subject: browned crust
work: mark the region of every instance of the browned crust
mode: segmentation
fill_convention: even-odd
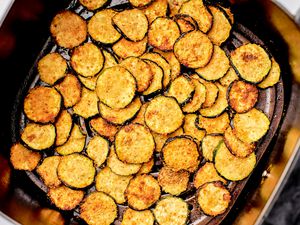
[[[114,139],[115,134],[118,132],[119,128],[119,127],[108,122],[104,119],[101,117],[97,117],[90,120],[90,125],[92,129],[98,133],[98,134],[107,138],[111,141],[115,140]]]

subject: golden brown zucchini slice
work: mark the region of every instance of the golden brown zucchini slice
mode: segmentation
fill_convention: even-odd
[[[21,170],[26,170],[30,171],[34,170],[37,166],[41,159],[41,154],[37,152],[32,151],[28,149],[21,144],[20,143],[16,143],[11,147],[10,152],[10,161],[12,164],[14,169]]]
[[[279,82],[281,72],[279,64],[278,64],[274,58],[272,58],[271,61],[272,62],[270,71],[269,72],[265,79],[260,83],[259,82],[258,87],[263,88],[267,88],[272,86]]]
[[[49,53],[39,60],[38,65],[38,69],[39,75],[41,80],[46,83],[52,85],[58,80],[65,76],[66,75],[65,73],[67,69],[67,65],[66,61],[60,54],[56,53]]]
[[[55,119],[59,113],[61,108],[61,104],[62,100],[61,96],[54,88],[41,86],[37,86],[33,88],[32,88],[29,92],[25,98],[24,103],[24,111],[27,117],[31,120],[35,122],[43,123],[54,122]]]
[[[141,174],[146,174],[150,173],[153,167],[155,162],[154,161],[154,157],[152,157],[149,162],[146,162],[142,164],[142,166],[138,172],[139,176]]]
[[[213,45],[207,36],[200,31],[194,31],[187,33],[182,36],[176,42],[174,46],[174,53],[180,63],[187,67],[192,68],[197,68],[206,66],[210,60],[213,53]],[[192,2],[194,1],[189,1]]]
[[[80,100],[77,104],[73,106],[73,109],[74,113],[84,118],[88,118],[96,115],[99,113],[98,108],[98,98],[96,92],[94,91],[89,90],[85,88],[83,88],[82,91],[81,99]]]
[[[183,3],[190,1],[188,0],[168,0],[169,7],[170,11],[170,16],[177,16],[179,12],[180,8],[181,7]]]
[[[204,137],[207,131],[199,129],[196,126],[196,121],[198,116],[195,114],[186,114],[185,117],[183,126],[184,134],[193,137],[197,143],[198,144],[201,142]]]
[[[160,198],[161,192],[158,182],[153,176],[144,174],[145,175],[139,175],[132,179],[131,180],[125,192],[126,197],[128,202],[128,205],[132,208],[138,210],[143,210],[148,208],[151,206]]]
[[[87,36],[87,25],[84,19],[82,18],[78,15],[70,11],[66,10],[57,14],[53,19],[50,26],[50,31],[52,36],[55,40],[59,46],[66,48],[72,48],[77,46],[84,42]]]
[[[233,81],[238,80],[239,80],[239,78],[235,71],[232,67],[230,67],[226,74],[221,78],[220,77],[219,83],[220,81],[221,85],[225,86],[229,86]]]
[[[51,188],[60,186],[61,184],[61,182],[58,177],[57,172],[57,168],[61,158],[61,156],[49,156],[45,158],[44,158],[43,162],[37,167],[36,171],[41,178],[43,182],[46,186]]]
[[[56,138],[55,142],[56,146],[63,145],[68,139],[73,126],[72,116],[71,116],[67,110],[63,110],[60,114],[56,122],[55,121],[56,134]]]
[[[222,140],[223,140],[223,136],[219,135],[208,135],[204,137],[201,143],[202,154],[204,158],[208,161],[213,161],[213,157],[214,151]]]
[[[182,124],[183,122],[184,116],[177,102],[174,98],[161,96],[158,96],[150,101],[145,113],[145,121],[147,126],[153,131],[160,134],[166,134],[171,133],[178,129]]]
[[[79,0],[81,4],[87,8],[87,9],[91,10],[95,10],[102,7],[103,6],[109,1],[107,0]]]
[[[162,68],[156,63],[150,60],[148,60],[144,59],[144,60],[149,66],[153,75],[153,77],[151,83],[147,89],[142,94],[145,96],[151,96],[157,93],[163,89],[163,83],[164,73]]]
[[[87,224],[94,225],[100,224],[103,225],[108,225],[112,224],[117,217],[118,213],[117,205],[116,204],[112,198],[106,194],[102,192],[93,192],[87,197],[86,197],[83,203],[80,207],[80,216]]]
[[[181,127],[179,128],[175,131],[173,133],[167,134],[160,134],[153,132],[152,133],[153,136],[155,141],[156,147],[155,145],[156,149],[155,147],[156,152],[161,152],[162,149],[164,145],[168,138],[184,135],[184,132],[182,128]]]
[[[139,164],[141,163],[148,162],[151,158],[153,154],[155,146],[154,140],[152,135],[149,129],[144,126],[140,124],[129,124],[129,125],[122,127],[116,135],[115,140],[115,147],[116,153],[118,157],[122,162]]]
[[[180,29],[181,34],[182,33],[185,33],[190,32],[197,29],[197,24],[195,20],[191,17],[187,15],[186,15],[179,14],[175,15],[175,20],[177,23]]]
[[[153,211],[156,221],[161,225],[180,225],[187,224],[187,223],[189,216],[189,211],[187,203],[182,199],[177,197],[168,196],[160,200],[156,205]]]
[[[152,3],[153,0],[129,0],[130,3],[133,7],[142,8]]]
[[[223,134],[227,128],[229,126],[230,122],[229,116],[227,112],[224,112],[224,113],[217,117],[213,118],[209,118],[199,115],[198,120],[198,124],[195,124],[201,129],[202,129],[206,130],[207,134]]]
[[[78,206],[82,200],[84,196],[84,191],[80,190],[74,190],[65,186],[59,186],[61,187],[50,188],[47,194],[51,202],[57,207],[62,210],[71,210]]]
[[[187,190],[189,179],[189,172],[185,171],[177,171],[177,172],[166,166],[165,166],[160,169],[158,176],[158,181],[160,185],[165,192],[176,196]]]
[[[84,188],[90,186],[94,180],[96,170],[95,169],[93,165],[93,161],[87,157],[83,155],[77,153],[73,153],[73,154],[62,156],[57,169],[57,173],[60,180],[66,185],[75,188]]]
[[[133,176],[123,176],[115,174],[109,167],[106,167],[101,170],[98,173],[96,177],[96,189],[97,191],[101,191],[111,196],[117,202],[115,203],[121,204],[125,203],[126,199],[125,198],[125,191],[132,177]]]
[[[150,210],[138,211],[127,208],[123,215],[121,225],[142,225],[140,224],[147,225],[153,225],[154,223],[154,217],[151,211]]]
[[[129,71],[123,67],[119,66],[115,66],[106,69],[102,71],[97,81],[96,88],[96,92],[99,99],[102,102],[113,109],[119,109],[124,108],[131,103],[135,95],[136,87],[136,83],[135,79]]]
[[[244,158],[240,158],[233,155],[226,146],[224,142],[221,142],[220,144],[215,151],[214,155],[214,159],[215,167],[219,174],[225,178],[229,180],[234,181],[242,180],[247,177],[248,177],[255,167],[256,163],[256,156],[254,152],[252,153],[248,156]]]
[[[51,124],[42,125],[33,123],[28,123],[24,129],[21,135],[21,138],[24,143],[29,147],[35,150],[44,150],[50,148],[55,142],[56,135],[55,126]]]
[[[106,160],[108,156],[109,150],[109,144],[107,140],[100,136],[95,136],[90,139],[88,144],[86,150],[87,155],[93,160],[96,167],[100,167]]]
[[[231,24],[234,24],[234,14],[232,12],[230,7],[226,7],[220,6],[221,9],[225,12],[226,16],[229,20]]]
[[[236,132],[236,136],[242,141],[248,143],[256,142],[257,141],[265,135],[269,129],[270,123],[270,122],[267,116],[262,112],[254,108],[252,109],[246,113],[240,114],[236,114],[233,119],[234,132],[235,131]]]
[[[197,201],[200,207],[204,213],[210,216],[216,216],[221,214],[225,212],[231,202],[231,195],[229,191],[219,182],[212,182],[204,185],[200,188],[198,192]]]
[[[126,38],[130,40],[135,42],[137,41],[141,41],[145,37],[148,30],[148,22],[147,18],[144,13],[140,10],[136,9],[130,9],[117,13],[112,19],[113,23],[121,32]]]
[[[229,105],[232,109],[238,113],[244,113],[248,111],[253,108],[258,100],[258,95],[259,95],[257,87],[255,85],[242,81],[234,81],[230,87],[228,94],[228,101]]]
[[[168,4],[167,0],[154,0],[150,5],[142,10],[146,16],[149,22],[149,24],[153,22],[156,18],[161,17],[163,17],[167,15],[168,8]]]
[[[148,32],[148,41],[150,45],[163,51],[169,51],[173,50],[174,42],[178,39],[180,35],[180,31],[178,26],[176,22],[169,18],[165,17],[160,17],[156,19],[150,24],[150,26]]]
[[[196,69],[196,73],[206,80],[211,81],[217,80],[224,76],[228,70],[230,66],[229,61],[225,53],[220,47],[215,45],[211,59],[208,64],[204,67]]]
[[[113,141],[116,133],[118,132],[119,128],[115,125],[111,124],[101,117],[97,117],[90,120],[90,125],[93,131],[94,131],[99,134],[99,135],[109,139],[111,141]]]
[[[162,150],[163,154],[164,163],[168,166],[175,171],[186,170],[190,172],[194,172],[197,168],[199,164],[201,156],[199,153],[197,144],[193,139],[188,136],[181,136],[173,138],[172,138],[167,141]]]
[[[137,42],[129,41],[124,38],[121,39],[116,43],[112,46],[112,48],[114,52],[119,58],[123,59],[129,57],[138,57],[145,53],[146,51],[146,50],[148,39],[146,36],[143,40]]]
[[[258,83],[262,81],[266,77],[269,72],[271,68],[271,61],[268,55],[264,49],[260,45],[248,43],[234,50],[231,54],[231,61],[233,65],[241,77],[245,80],[252,83]]]
[[[112,23],[112,19],[115,14],[117,14],[117,12],[111,9],[105,9],[100,11],[93,15],[93,17],[89,20],[88,25],[88,32],[94,40],[105,44],[111,44],[117,41],[121,38],[121,34],[113,27]]]
[[[150,102],[145,102],[141,107],[141,108],[138,113],[134,120],[133,119],[132,123],[137,123],[142,125],[146,125],[145,122],[144,115],[147,107],[149,103]]]

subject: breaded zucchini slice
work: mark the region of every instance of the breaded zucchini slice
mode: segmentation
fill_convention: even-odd
[[[213,17],[213,23],[211,28],[208,33],[208,36],[213,43],[214,44],[219,46],[224,42],[227,40],[230,35],[231,30],[232,26],[231,23],[227,17],[226,13],[221,9],[217,7],[213,6],[209,6],[209,9]]]
[[[160,134],[166,134],[171,133],[178,129],[182,124],[183,122],[184,116],[177,102],[174,98],[162,96],[158,96],[151,100],[146,110],[145,115],[145,121],[147,126],[153,131]]]
[[[91,10],[95,10],[100,8],[105,5],[108,1],[109,0],[79,0],[81,4],[87,8],[87,9]]]
[[[92,130],[101,136],[102,136],[109,139],[111,141],[113,141],[115,137],[115,134],[118,132],[119,128],[119,127],[108,122],[106,120],[101,117],[96,117],[92,119],[91,119],[89,123]]]
[[[46,83],[52,85],[58,80],[65,76],[66,74],[65,75],[67,68],[67,63],[65,59],[58,53],[53,52],[46,55],[38,61],[38,69],[39,75],[41,80]]]
[[[101,191],[111,196],[117,202],[115,203],[121,204],[125,203],[126,199],[125,198],[125,191],[132,177],[133,176],[122,176],[114,173],[109,167],[106,167],[99,171],[96,177],[96,189],[97,191]]]
[[[219,182],[212,182],[210,183],[204,184],[199,190],[198,192],[197,201],[200,207],[205,214],[213,217],[222,214],[226,211],[228,207],[231,202],[231,195],[229,191]]]
[[[182,75],[173,80],[169,87],[168,92],[167,90],[166,96],[173,97],[176,99],[179,104],[184,104],[188,102],[193,98],[195,91],[195,87],[191,80],[186,76]]]
[[[199,115],[198,119],[198,123],[196,125],[201,129],[202,129],[206,130],[207,134],[223,134],[227,128],[229,126],[230,122],[229,116],[227,112],[224,112],[224,113],[217,117],[213,118],[204,117],[200,115]]]
[[[101,50],[97,46],[92,43],[87,43],[75,48],[71,56],[71,58],[70,62],[73,69],[79,74],[84,77],[90,77],[94,76],[98,73],[100,72],[104,65],[104,60],[105,60]]]
[[[142,8],[152,3],[154,1],[152,0],[129,0],[130,3],[133,7]]]
[[[180,29],[181,34],[182,33],[185,33],[190,32],[197,29],[197,22],[191,17],[187,15],[178,14],[176,15],[175,16],[175,20],[177,23]]]
[[[126,176],[138,173],[142,166],[142,164],[133,164],[125,163],[119,160],[115,152],[115,149],[113,144],[110,149],[110,151],[109,155],[107,159],[107,166],[115,173],[119,175]]]
[[[255,85],[242,81],[234,81],[230,87],[228,94],[228,101],[229,105],[232,109],[238,113],[244,113],[252,109],[255,105],[258,100],[259,94],[257,87]]]
[[[149,65],[144,61],[143,60],[136,57],[129,57],[125,59],[119,64],[125,68],[135,77],[137,85],[137,90],[138,92],[142,92],[146,90],[150,85],[152,81],[153,77],[153,74]]]
[[[150,173],[154,165],[155,161],[154,162],[154,158],[153,156],[150,160],[150,161],[143,163],[142,166],[138,172],[139,176],[141,174],[146,174]]]
[[[140,109],[134,120],[131,122],[136,123],[143,125],[147,125],[145,123],[144,115],[147,107],[149,103],[150,102],[147,102],[143,103],[143,104]]]
[[[227,183],[227,181],[219,175],[215,168],[213,163],[211,162],[206,162],[195,174],[193,182],[194,187],[197,189],[204,184],[207,183],[215,181],[218,181],[222,182],[225,186]]]
[[[230,7],[228,7],[220,6],[220,8],[224,11],[226,16],[229,20],[231,24],[234,24],[234,14],[232,12]]]
[[[145,38],[140,41],[135,42],[127,40],[124,38],[121,39],[112,46],[112,48],[114,52],[119,58],[123,59],[129,57],[138,57],[140,56],[146,52],[146,50],[148,39],[146,36]]]
[[[140,109],[142,105],[141,101],[139,97],[136,97],[126,108],[120,109],[113,109],[109,107],[104,104],[99,102],[98,109],[99,107],[99,111],[102,117],[109,122],[117,125],[121,125],[132,119],[137,114]]]
[[[157,222],[161,225],[182,225],[187,224],[187,223],[189,216],[189,212],[188,205],[183,199],[176,197],[169,196],[162,199],[158,202],[153,210],[154,215]]]
[[[168,3],[167,0],[154,0],[150,5],[143,9],[142,10],[146,16],[149,22],[149,24],[153,22],[156,18],[161,17],[167,16],[168,7]]]
[[[85,192],[81,190],[74,190],[65,186],[62,186],[58,187],[50,188],[47,194],[51,202],[58,208],[62,210],[71,210],[78,206],[82,200],[84,196]]]
[[[236,114],[233,119],[233,123],[234,129],[238,138],[239,139],[244,142],[249,143],[255,142],[262,138],[267,132],[268,131],[270,126],[270,122],[268,118],[264,113],[260,111],[255,108],[252,109],[246,113],[240,114]]]
[[[139,210],[144,210],[148,208],[158,201],[159,197],[160,199],[161,191],[158,182],[153,176],[144,174],[145,175],[139,175],[132,179],[131,179],[129,184],[126,189],[125,193],[128,203],[129,206],[134,209]]]
[[[130,124],[121,128],[116,135],[115,140],[115,150],[118,157],[122,162],[139,164],[141,163],[148,162],[151,158],[153,154],[155,147],[155,143],[152,134],[148,128],[140,124]]]
[[[179,128],[175,131],[173,133],[167,134],[160,134],[153,132],[152,133],[153,136],[155,141],[156,147],[156,152],[161,152],[162,149],[164,145],[168,138],[184,135],[184,132],[182,128],[181,127]]]
[[[121,66],[115,66],[106,69],[102,71],[97,81],[96,88],[95,90],[100,101],[113,109],[119,109],[124,108],[129,105],[132,101],[135,95],[136,87],[136,80],[128,70]]]
[[[279,82],[281,71],[279,64],[278,64],[274,58],[272,58],[271,61],[271,68],[268,74],[264,80],[260,83],[259,82],[258,87],[263,88],[267,88],[272,86]]]
[[[150,26],[148,32],[148,41],[150,45],[154,47],[163,51],[172,51],[176,40],[179,38],[180,34],[180,30],[178,24],[173,20],[169,18],[165,17],[160,17],[156,19],[150,24]]]
[[[239,80],[239,78],[235,71],[232,67],[230,67],[226,74],[221,78],[220,79],[219,81],[221,85],[225,86],[229,86],[233,81],[238,80]]]
[[[88,25],[88,32],[94,40],[105,44],[111,44],[117,41],[121,38],[121,34],[116,30],[112,24],[112,18],[117,12],[111,9],[105,9],[100,11],[93,15],[93,17],[89,20]]]
[[[213,45],[207,36],[200,31],[196,30],[185,34],[180,37],[176,42],[174,46],[174,53],[180,63],[187,67],[192,68],[198,68],[206,66],[209,62],[212,56],[213,52]],[[192,2],[194,1],[189,1]]]
[[[95,136],[90,139],[88,144],[86,150],[87,155],[93,160],[96,167],[100,167],[106,160],[108,156],[109,150],[109,142],[104,138],[100,136]]]
[[[208,161],[213,161],[213,157],[214,151],[220,143],[222,140],[223,142],[223,136],[219,135],[207,135],[202,139],[201,146],[202,154],[204,158]]]
[[[104,225],[108,225],[112,224],[117,217],[118,213],[118,209],[116,204],[112,198],[106,194],[102,192],[93,192],[87,196],[84,200],[80,207],[80,216],[87,224],[92,225],[97,225],[99,224]]]
[[[180,136],[168,139],[164,146],[162,150],[163,156],[163,158],[165,165],[169,167],[175,171],[186,170],[190,172],[194,172],[197,168],[200,162],[201,155],[200,154],[198,150],[198,146],[196,142],[189,136]]]
[[[37,166],[41,159],[41,155],[39,152],[35,152],[28,149],[21,144],[19,143],[14,143],[10,149],[10,162],[11,162],[14,169],[19,170],[26,170],[30,171],[34,170]]]
[[[228,180],[235,181],[243,180],[244,178],[248,177],[255,167],[256,163],[256,156],[254,152],[252,153],[248,156],[244,158],[240,158],[233,155],[226,146],[224,142],[223,143],[222,141],[216,149],[214,155],[214,159],[215,167],[219,174]]]
[[[40,124],[32,123],[28,123],[25,127],[21,134],[21,138],[24,143],[29,147],[35,150],[44,150],[50,148],[55,142],[56,135],[55,126],[51,124],[42,125]]]
[[[231,61],[234,67],[240,76],[245,80],[252,83],[258,83],[262,81],[266,77],[269,72],[271,68],[271,61],[266,51],[260,46],[256,44],[249,43],[242,46],[234,50],[231,54]]]
[[[44,184],[48,187],[52,188],[57,187],[61,185],[61,182],[58,177],[57,172],[57,168],[61,158],[61,156],[49,156],[45,158],[44,158],[41,164],[37,167],[36,171],[42,180]]]
[[[188,0],[168,0],[168,3],[170,11],[170,16],[174,17],[172,16],[176,16],[175,17],[179,14],[180,7],[181,7],[183,3],[190,1]]]
[[[55,87],[63,97],[63,103],[66,108],[72,107],[73,106],[78,102],[80,101],[81,95],[81,85],[77,77],[71,74],[68,74],[59,84],[55,85]]]
[[[196,141],[198,145],[202,140],[204,137],[206,133],[206,131],[202,129],[198,129],[196,125],[196,121],[198,116],[195,114],[186,114],[185,117],[183,126],[184,134],[193,137]]]
[[[61,105],[62,99],[60,94],[53,88],[51,87],[37,86],[29,90],[29,92],[25,98],[24,103],[24,110],[25,114],[28,118],[29,119],[35,122],[43,123],[54,122],[55,119],[59,113],[61,109]]]
[[[226,55],[224,51],[218,46],[214,45],[214,48],[213,53],[211,59],[208,64],[204,67],[196,69],[196,73],[206,80],[210,81],[214,81],[219,79],[225,75],[229,68],[230,67],[229,60]]]
[[[183,170],[181,171],[175,171],[171,168],[165,166],[160,169],[158,176],[158,180],[159,184],[162,188],[163,191],[172,195],[176,196],[187,190],[189,179],[189,172]]]
[[[145,37],[148,30],[148,22],[147,18],[143,12],[141,10],[137,9],[129,9],[118,13],[112,18],[113,23],[127,39],[128,39],[135,42],[137,41],[141,41]]]
[[[96,115],[99,114],[98,105],[98,98],[96,92],[94,91],[89,90],[85,88],[83,88],[82,91],[81,98],[79,102],[73,106],[73,112],[78,115],[84,118],[88,118]]]
[[[138,211],[129,208],[124,212],[122,220],[121,225],[143,225],[153,225],[154,223],[154,217],[151,211],[150,210]]]
[[[70,11],[66,10],[57,14],[53,19],[50,26],[50,31],[52,36],[55,40],[59,46],[66,48],[73,48],[79,45],[85,41],[87,36],[87,25],[84,19],[82,18],[78,15]]]
[[[87,187],[93,183],[96,171],[93,165],[93,161],[89,158],[81,154],[77,153],[73,153],[73,154],[62,156],[58,166],[57,169],[57,173],[60,180],[67,186],[69,186],[75,188],[83,188]]]
[[[70,135],[73,125],[72,117],[67,110],[63,110],[58,117],[56,123],[55,121],[56,136],[55,145],[58,146],[63,145],[68,139]]]

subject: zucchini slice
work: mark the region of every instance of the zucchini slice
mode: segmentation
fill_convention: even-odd
[[[230,67],[226,74],[221,78],[220,79],[219,81],[221,85],[226,86],[228,86],[233,82],[237,80],[239,80],[239,78],[235,71],[232,67]]]
[[[170,12],[170,16],[174,17],[173,16],[177,17],[176,16],[178,15],[180,8],[181,7],[183,3],[190,1],[188,0],[168,0]]]
[[[192,68],[197,68],[206,66],[209,62],[213,53],[213,45],[207,36],[200,31],[196,30],[182,35],[181,38],[177,39],[177,40],[174,46],[174,53],[180,63],[187,67]]]
[[[113,141],[116,133],[117,133],[119,129],[120,128],[115,125],[111,124],[101,117],[98,117],[91,119],[89,123],[92,130],[101,136],[102,136],[109,139],[111,141]]]
[[[120,65],[127,69],[135,78],[137,83],[137,90],[138,92],[142,92],[146,90],[150,85],[152,81],[153,77],[153,74],[150,67],[146,62],[141,59],[134,57],[128,57],[121,62]]]
[[[196,126],[196,121],[198,116],[195,114],[186,114],[185,117],[183,126],[184,134],[193,137],[197,143],[198,144],[201,142],[204,137],[206,133],[205,130],[198,129]]]
[[[49,53],[39,60],[38,65],[38,69],[39,75],[41,80],[46,83],[52,85],[58,80],[64,77],[67,69],[67,63],[66,61],[60,54],[56,53]]]
[[[79,0],[81,4],[87,8],[87,9],[91,10],[95,10],[100,8],[104,6],[108,1],[109,0]]]
[[[29,147],[35,150],[44,150],[50,148],[55,142],[56,135],[55,126],[51,124],[42,125],[34,123],[28,123],[24,129],[21,135],[21,138],[24,143]]]
[[[175,131],[173,133],[167,134],[160,134],[153,132],[152,133],[153,136],[156,144],[156,149],[155,147],[156,152],[161,152],[162,149],[164,145],[168,138],[179,136],[185,135],[184,134],[184,132],[182,128],[181,127],[179,128]]]
[[[234,129],[235,130],[237,138],[244,142],[249,143],[255,142],[262,138],[267,132],[268,131],[270,126],[270,122],[267,116],[262,112],[254,108],[252,109],[246,113],[240,114],[236,114],[233,119],[233,123]]]
[[[130,4],[134,7],[138,8],[142,8],[152,3],[154,1],[152,0],[129,0]]]
[[[67,110],[63,110],[58,117],[57,121],[55,122],[56,136],[55,145],[58,146],[63,145],[68,139],[70,135],[73,125],[72,117]]]
[[[247,112],[253,108],[258,100],[259,95],[257,87],[255,85],[242,81],[234,81],[230,87],[228,94],[228,101],[229,105],[232,109],[238,113],[243,113]]]
[[[128,39],[135,42],[137,41],[141,41],[145,37],[148,30],[148,22],[147,18],[143,12],[141,10],[137,9],[128,9],[130,10],[125,10],[116,14],[112,19],[113,23],[127,39]]]
[[[121,225],[135,225],[139,224],[148,225],[153,225],[154,223],[154,217],[151,211],[150,210],[138,211],[127,208],[123,215]]]
[[[108,225],[112,224],[117,217],[118,213],[118,209],[116,204],[112,198],[106,194],[102,192],[93,192],[87,197],[86,197],[83,203],[80,207],[80,216],[87,224],[94,225],[99,224],[104,225]]]
[[[27,117],[31,120],[35,122],[43,123],[54,122],[55,119],[59,113],[60,112],[62,99],[61,96],[54,88],[41,86],[37,86],[33,88],[29,91],[29,92],[25,98],[24,103],[24,111]]]
[[[153,131],[160,134],[166,134],[171,133],[178,129],[182,124],[183,122],[184,116],[177,102],[174,98],[162,96],[158,96],[150,101],[145,113],[145,122],[148,127]]]
[[[196,69],[196,73],[206,80],[210,81],[214,81],[219,79],[225,75],[229,68],[230,67],[229,60],[226,55],[224,51],[218,46],[214,45],[214,48],[212,56],[210,62],[204,67]]]
[[[10,162],[11,162],[14,169],[19,170],[25,170],[30,171],[34,170],[37,166],[41,159],[41,155],[39,152],[35,152],[28,149],[21,144],[19,143],[15,143],[10,149]]]
[[[247,177],[248,177],[255,167],[256,163],[256,156],[254,152],[252,153],[248,156],[244,158],[240,158],[233,155],[226,146],[224,142],[221,142],[220,144],[215,151],[214,158],[215,167],[219,174],[225,178],[232,181],[237,181],[242,180]]]
[[[125,198],[125,191],[132,177],[133,176],[124,176],[118,175],[111,171],[110,167],[106,167],[101,170],[98,173],[96,177],[96,189],[97,191],[101,191],[111,196],[117,202],[115,203],[121,204],[125,203],[126,199]]]
[[[206,162],[195,174],[193,182],[194,187],[197,189],[204,184],[207,183],[215,181],[218,181],[222,182],[225,186],[227,183],[227,181],[219,175],[215,168],[213,163],[211,162]]]
[[[185,171],[175,171],[170,168],[166,166],[165,166],[160,169],[158,176],[158,180],[159,184],[164,192],[177,196],[181,194],[183,192],[187,190],[189,179],[189,172]]]
[[[161,17],[167,16],[168,6],[168,2],[165,0],[154,0],[150,5],[142,10],[146,16],[149,22],[149,24],[153,22],[156,18]]]
[[[50,188],[47,194],[51,202],[58,208],[62,210],[71,210],[78,206],[82,200],[84,196],[84,191],[80,190],[74,190],[65,186],[59,186],[61,187]]]
[[[148,162],[151,158],[153,154],[155,147],[155,143],[152,135],[149,129],[142,125],[138,124],[129,124],[129,125],[122,127],[116,135],[115,140],[115,147],[116,153],[118,157],[122,162],[139,164],[141,163]]]
[[[229,116],[227,112],[224,112],[224,113],[217,117],[213,118],[209,118],[199,115],[198,119],[198,123],[197,126],[201,129],[202,129],[206,130],[207,134],[223,134],[227,128],[230,124],[230,121]]]
[[[138,57],[145,53],[146,51],[146,50],[148,39],[146,36],[143,40],[136,42],[129,41],[124,38],[121,39],[112,46],[112,48],[114,52],[119,58],[123,59],[129,57]]]
[[[182,225],[187,224],[189,213],[188,205],[183,199],[176,197],[169,196],[160,200],[156,205],[153,211],[156,221],[161,225]]]
[[[190,172],[194,172],[197,168],[200,162],[199,159],[200,161],[201,156],[198,150],[198,146],[196,142],[191,138],[188,136],[178,136],[180,137],[175,137],[168,140],[165,144],[162,150],[163,154],[164,163],[168,166],[175,171],[186,170]]]
[[[52,188],[57,187],[61,185],[61,182],[58,177],[57,172],[57,168],[61,158],[61,156],[49,156],[45,158],[44,159],[41,164],[37,167],[36,171],[41,178],[44,184],[48,187]]]
[[[93,183],[96,171],[93,165],[93,161],[87,157],[83,155],[77,153],[73,153],[73,154],[62,156],[58,166],[57,169],[57,173],[60,180],[67,186],[69,186],[75,188],[83,188],[87,187]]]
[[[78,115],[84,118],[88,118],[96,115],[99,114],[98,105],[98,98],[96,92],[94,91],[89,90],[85,88],[83,88],[82,91],[81,98],[79,102],[73,106],[73,112]]]
[[[201,144],[202,154],[204,158],[208,161],[213,161],[213,157],[214,151],[217,147],[222,140],[223,142],[223,136],[219,135],[206,135],[202,140]]]
[[[266,77],[269,72],[271,68],[271,61],[267,53],[260,45],[248,43],[234,50],[231,54],[231,61],[234,67],[240,76],[245,80],[252,83],[258,83],[262,81]]]
[[[271,61],[271,68],[268,74],[264,80],[260,83],[259,82],[258,87],[263,88],[267,88],[272,86],[279,82],[281,72],[279,64],[278,64],[274,58],[272,58]]]
[[[199,189],[198,194],[197,201],[200,207],[204,213],[210,216],[216,216],[222,214],[226,211],[228,207],[231,202],[231,195],[229,191],[219,182],[212,182],[204,185]]]
[[[230,7],[226,7],[220,6],[221,9],[225,12],[226,16],[229,20],[231,24],[234,24],[234,15],[231,10]]]
[[[139,176],[141,174],[146,174],[150,173],[153,167],[155,162],[154,163],[154,158],[153,156],[150,160],[150,161],[143,163],[142,166],[138,172]]]
[[[161,190],[157,180],[153,177],[154,176],[143,174],[145,175],[139,175],[132,179],[131,179],[129,184],[126,189],[125,193],[128,203],[129,206],[134,209],[139,210],[144,210],[148,208],[154,204],[160,197],[161,193]]]
[[[180,29],[181,34],[182,33],[185,33],[190,32],[197,29],[197,24],[192,17],[191,17],[187,15],[186,15],[179,14],[175,15],[175,20],[177,23]],[[193,23],[194,22],[196,23]]]
[[[100,101],[113,109],[119,109],[124,108],[129,105],[132,101],[135,95],[136,87],[136,80],[128,70],[123,67],[119,66],[115,66],[106,69],[102,71],[97,81],[96,88],[95,90]]]
[[[133,123],[137,123],[142,125],[146,125],[145,122],[144,115],[147,107],[149,103],[150,102],[145,102],[141,107],[141,108],[135,118],[132,122]]]
[[[157,93],[162,90],[163,86],[163,82],[164,74],[163,69],[156,63],[150,60],[148,60],[144,59],[144,60],[150,67],[153,77],[151,83],[147,89],[142,93],[145,96],[151,96]]]
[[[139,97],[136,97],[126,108],[120,109],[113,109],[100,102],[99,101],[98,109],[99,107],[99,111],[102,117],[109,122],[117,125],[121,125],[132,119],[137,114],[140,109],[142,105],[141,101]]]
[[[66,10],[66,11],[61,12],[56,15],[51,22],[50,29],[51,34],[59,46],[66,48],[73,48],[79,45],[85,41],[87,36],[87,25],[84,19],[82,18],[78,15],[70,11]]]
[[[73,69],[79,74],[84,77],[91,77],[95,75],[100,72],[104,65],[104,59],[105,61],[102,51],[97,46],[91,43],[86,43],[76,48],[75,48],[71,56],[71,58],[70,62]]]
[[[88,144],[86,150],[87,155],[93,160],[96,167],[100,167],[106,160],[108,156],[109,150],[109,144],[107,140],[100,136],[95,136],[90,139]]]
[[[105,44],[111,44],[117,41],[121,38],[121,34],[116,30],[112,24],[112,20],[113,16],[117,14],[117,12],[111,9],[105,9],[100,11],[93,15],[93,17],[89,20],[88,25],[88,32],[94,40]]]
[[[148,32],[148,41],[150,45],[163,51],[172,51],[175,41],[179,38],[180,34],[180,31],[178,26],[176,22],[169,18],[164,17],[160,17],[156,19],[150,24],[150,26]]]

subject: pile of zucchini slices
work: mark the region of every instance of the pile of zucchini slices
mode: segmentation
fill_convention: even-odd
[[[280,66],[261,46],[251,43],[245,44],[228,53],[222,49],[222,44],[229,38],[234,19],[230,9],[217,5],[209,5],[200,0],[131,0],[124,10],[116,10],[105,7],[107,0],[80,0],[84,11],[92,12],[87,19],[70,10],[61,11],[52,20],[50,30],[54,43],[52,51],[42,57],[37,64],[39,80],[33,88],[29,90],[24,100],[25,125],[21,132],[19,141],[11,146],[11,162],[15,169],[31,171],[36,174],[47,188],[47,194],[51,203],[61,210],[73,210],[79,212],[79,217],[91,225],[108,225],[119,219],[122,225],[151,225],[155,223],[162,225],[181,225],[189,223],[189,203],[185,202],[184,194],[193,192],[198,212],[212,217],[225,213],[231,204],[232,192],[228,187],[230,183],[240,181],[248,177],[256,165],[256,145],[269,130],[270,120],[261,110],[255,108],[261,90],[275,85],[280,79]]]

